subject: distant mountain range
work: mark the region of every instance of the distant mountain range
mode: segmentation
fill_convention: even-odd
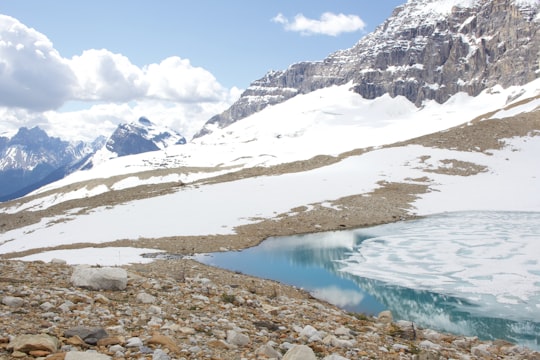
[[[30,129],[23,127],[12,138],[0,137],[0,202],[22,196],[48,183],[58,180],[75,171],[89,169],[97,162],[101,162],[112,158],[145,152],[159,150],[174,144],[186,144],[185,138],[173,130],[157,126],[145,117],[141,117],[137,122],[120,124],[109,138],[100,137],[91,143],[78,142],[74,144],[54,137],[49,137],[46,132],[38,127]]]
[[[43,185],[62,178],[68,173],[76,169],[78,164],[85,160],[103,144],[103,138],[99,138],[89,144],[81,142],[73,144],[54,137],[49,137],[39,126],[29,129],[22,127],[12,138],[0,137],[0,201],[4,201],[27,194]]]

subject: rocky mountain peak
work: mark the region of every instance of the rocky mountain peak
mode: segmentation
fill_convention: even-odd
[[[534,0],[410,0],[405,4],[396,8],[392,15],[372,33],[366,36],[349,49],[337,51],[321,61],[297,63],[282,71],[271,71],[248,87],[237,102],[224,112],[211,118],[195,137],[203,136],[216,127],[223,128],[264,108],[287,100],[295,96],[330,86],[351,83],[351,89],[365,98],[373,99],[386,94],[405,97],[419,107],[426,100],[434,100],[442,104],[457,92],[465,92],[474,97],[482,91],[495,85],[510,86],[528,83],[539,76],[540,48],[540,28],[539,2]]]
[[[29,128],[23,127],[11,138],[4,137],[0,138],[0,201],[8,200],[12,198],[21,196],[35,189],[44,184],[62,177],[67,173],[69,168],[95,151],[94,144],[88,144],[83,142],[73,143],[49,136],[45,131],[38,127]]]
[[[21,145],[27,147],[37,146],[41,146],[45,145],[49,143],[58,143],[62,140],[53,137],[49,137],[45,131],[37,126],[29,129],[25,127],[21,127],[15,135],[9,140],[9,145]]]
[[[158,126],[153,123],[146,117],[140,117],[137,121],[130,123],[125,123],[119,124],[117,128],[107,141],[105,146],[108,150],[121,156],[140,153],[149,151],[153,151],[165,148],[171,145],[182,144],[186,143],[185,138],[181,135],[173,130],[163,127]]]
[[[81,169],[88,169],[97,164],[112,158],[136,154],[163,149],[173,145],[180,145],[186,143],[186,139],[180,134],[173,130],[163,126],[159,126],[155,124],[144,116],[135,121],[128,123],[121,123],[107,140],[102,148],[95,153],[86,163]]]

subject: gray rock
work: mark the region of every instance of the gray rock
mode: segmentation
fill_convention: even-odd
[[[141,303],[147,304],[151,304],[155,303],[157,299],[153,296],[144,292],[140,292],[142,293],[137,294],[136,300]]]
[[[127,283],[127,273],[124,269],[111,267],[104,267],[94,268],[86,265],[76,266],[71,277],[71,283],[75,286],[96,290],[122,290],[126,289]]]
[[[138,337],[132,337],[127,340],[126,346],[127,348],[134,347],[140,347],[144,345],[142,340]]]
[[[164,351],[160,349],[156,349],[153,354],[152,356],[152,360],[169,360],[171,359]]]
[[[283,355],[277,351],[269,344],[265,344],[260,347],[255,351],[256,355],[262,355],[266,358],[277,359],[281,359]]]
[[[18,308],[24,305],[24,299],[23,299],[19,297],[8,296],[4,296],[2,299],[2,303],[7,306],[10,307],[14,308]]]
[[[75,305],[69,301],[62,304],[58,307],[62,312],[66,313],[71,311],[71,306]]]
[[[108,334],[105,329],[98,327],[90,327],[78,326],[73,328],[69,329],[64,333],[64,337],[69,338],[75,336],[79,336],[86,344],[96,345],[99,340],[108,337]]]
[[[348,328],[344,327],[340,327],[334,331],[334,334],[337,336],[347,336],[347,337],[351,335],[351,330]]]
[[[250,343],[250,337],[246,335],[238,332],[234,330],[230,330],[228,331],[227,332],[227,342],[230,344],[240,346],[244,346]]]
[[[322,359],[324,360],[349,360],[349,359],[342,356],[336,354],[332,354],[332,355],[327,356]]]
[[[310,325],[306,325],[302,330],[299,335],[301,337],[309,339],[310,338],[318,334],[318,333],[317,329]]]
[[[399,337],[403,339],[410,340],[415,340],[417,337],[417,331],[416,327],[413,322],[406,321],[402,320],[395,322],[395,326],[399,327],[400,331]],[[429,333],[429,336],[436,336],[434,331],[433,333]],[[424,338],[428,339],[432,339],[430,337],[426,336],[424,336]]]
[[[82,351],[71,351],[66,353],[64,360],[108,360],[112,359],[110,356],[103,354],[98,353],[94,351],[80,352]]]
[[[40,308],[41,309],[47,312],[55,308],[55,305],[54,305],[49,302],[44,302],[39,306]]]
[[[283,360],[317,360],[317,358],[314,352],[309,346],[303,345],[296,345],[286,352],[282,359]]]
[[[109,351],[113,352],[114,353],[122,353],[126,350],[125,349],[123,346],[119,345],[112,345],[111,347],[110,345]]]

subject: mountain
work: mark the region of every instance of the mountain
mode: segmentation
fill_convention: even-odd
[[[115,131],[107,140],[103,147],[90,159],[86,163],[82,169],[89,169],[98,163],[104,162],[113,158],[137,154],[164,149],[172,145],[181,145],[186,143],[186,139],[180,134],[168,128],[161,126],[155,124],[145,117],[141,117],[135,122],[119,124]]]
[[[23,196],[45,185],[63,178],[67,175],[79,170],[89,169],[96,164],[112,158],[152,151],[163,149],[171,145],[185,144],[186,140],[183,136],[168,128],[157,126],[145,117],[141,117],[137,122],[120,124],[109,138],[99,137],[91,143],[79,142],[72,143],[53,137],[49,137],[46,132],[38,127],[30,129],[23,127],[12,138],[0,137],[0,201],[6,201]]]
[[[263,293],[269,309],[276,309],[275,301],[293,293],[268,287],[232,267],[233,273],[193,262],[213,252],[246,249],[272,237],[318,233],[300,240],[360,256],[347,264],[373,260],[381,265],[376,278],[366,277],[370,296],[396,300],[382,303],[395,315],[409,308],[415,332],[430,328],[461,333],[453,338],[427,330],[431,337],[444,340],[444,354],[454,358],[471,358],[478,355],[535,358],[521,346],[539,347],[540,325],[539,300],[540,268],[538,261],[538,226],[540,175],[540,81],[534,53],[538,44],[522,35],[537,39],[538,7],[532,1],[417,0],[397,9],[391,18],[354,48],[333,54],[329,62],[295,64],[285,71],[268,73],[268,84],[249,90],[233,109],[247,112],[229,123],[208,123],[207,134],[181,146],[169,146],[183,141],[145,119],[121,126],[92,158],[87,170],[74,172],[23,197],[0,204],[0,256],[5,259],[53,262],[49,267],[39,262],[39,273],[61,274],[67,279],[69,269],[55,267],[58,263],[102,265],[141,262],[128,268],[137,274],[126,295],[131,299],[140,281],[158,299],[160,293],[185,293],[189,306],[187,317],[208,319],[208,310],[218,308],[227,319],[249,307],[254,349],[219,345],[202,349],[215,358],[236,358],[260,348],[260,326],[253,326],[255,317],[272,318],[252,297]],[[369,345],[355,333],[354,348],[319,341],[321,352],[357,359],[363,353],[376,358],[397,355],[387,352],[398,339],[382,334],[388,344]],[[326,294],[326,299],[342,307],[367,298],[351,285],[342,291],[327,281],[311,294]],[[406,336],[413,351],[393,348],[406,358],[439,356],[441,348],[423,347],[425,337]],[[132,325],[118,329],[126,338],[154,331],[144,312]],[[489,48],[490,36],[499,36],[501,54],[462,56],[465,50]],[[199,296],[215,280],[224,282],[237,298],[224,304],[216,289]],[[452,226],[435,223],[426,228],[419,219],[447,213],[457,214]],[[520,346],[493,340],[483,345],[474,340],[479,334],[467,327],[471,321],[484,330],[488,339],[503,338]],[[468,221],[482,211],[497,225],[504,216],[503,229]],[[308,343],[293,327],[285,339],[276,334],[276,347],[285,348],[289,337]],[[371,226],[390,222],[396,232],[380,238]],[[6,273],[6,278],[16,296],[29,285]],[[487,9],[499,5],[502,18],[513,18],[507,29]],[[350,323],[351,316],[332,310],[335,327]],[[38,308],[21,319],[40,325],[44,318]],[[411,242],[407,225],[416,222],[421,243]],[[167,279],[157,281],[137,280],[138,274],[165,274]],[[261,260],[272,264],[275,241],[262,244],[269,251]],[[420,54],[423,62],[409,64],[400,58]],[[73,316],[60,316],[58,326],[67,329]],[[485,323],[465,320],[469,314],[483,316]],[[343,229],[355,229],[353,239],[341,237]],[[458,309],[460,316],[448,315],[440,308]],[[179,307],[161,301],[158,305],[177,312]],[[484,236],[480,244],[470,237],[471,232]],[[327,329],[328,319],[322,319],[315,327]],[[449,43],[438,41],[429,24]],[[287,247],[294,242],[290,237],[276,246]],[[488,32],[494,25],[502,28],[500,35]],[[184,291],[188,285],[198,288],[197,294]],[[251,99],[257,111],[241,104]],[[103,324],[110,323],[109,312],[103,312]],[[488,20],[472,13],[484,9]],[[443,240],[452,234],[460,238],[448,243]],[[307,290],[311,284],[298,282],[294,285]],[[97,347],[97,351],[111,353],[110,347]],[[441,308],[425,306],[427,298]],[[58,285],[73,293],[61,278]],[[503,44],[511,39],[524,45]],[[235,321],[226,320],[224,331]],[[440,256],[457,261],[437,261]],[[193,346],[179,342],[189,352]],[[515,38],[502,32],[519,33]],[[395,270],[407,269],[396,277]],[[302,256],[309,256],[302,244]],[[383,284],[387,292],[376,291]]]
[[[350,89],[366,99],[374,99],[388,93],[392,97],[403,96],[420,108],[425,100],[434,100],[442,104],[456,93],[463,92],[475,96],[496,85],[506,87],[526,84],[538,77],[540,60],[539,4],[538,0],[409,0],[406,4],[395,9],[391,17],[350,49],[335,52],[322,61],[297,63],[282,71],[270,71],[262,78],[253,82],[244,92],[239,100],[224,112],[211,118],[194,137],[200,137],[218,128],[222,128],[272,105],[280,103],[299,95],[335,85],[350,84]]]
[[[6,137],[0,138],[0,201],[4,201],[27,194],[47,183],[60,179],[73,170],[77,163],[85,159],[95,151],[95,147],[100,145],[99,139],[92,144],[80,142],[74,144],[54,137],[49,137],[46,132],[38,127],[30,128],[22,127],[11,139]]]

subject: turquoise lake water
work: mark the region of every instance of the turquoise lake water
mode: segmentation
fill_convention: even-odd
[[[535,349],[540,349],[540,213],[528,212],[464,212],[436,215],[421,219],[347,231],[319,233],[288,237],[270,238],[258,246],[241,251],[197,255],[194,259],[207,264],[296,286],[346,310],[376,315],[382,310],[391,309],[395,319],[409,320],[427,328],[486,339],[504,339]]]

